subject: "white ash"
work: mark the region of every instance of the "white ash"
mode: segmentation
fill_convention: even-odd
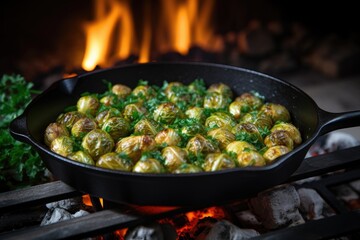
[[[359,199],[359,196],[350,186],[346,185],[340,185],[331,188],[334,193],[337,197],[337,198],[342,200],[346,202],[348,202],[352,200],[356,200]]]
[[[171,225],[167,224],[151,223],[153,224],[144,225],[140,225],[128,230],[125,236],[125,240],[176,240],[177,236],[177,235],[175,230]]]
[[[298,209],[300,205],[300,199],[298,194],[294,187],[290,185],[282,185],[266,191],[259,193],[257,197],[251,198],[249,202],[250,208],[258,217],[262,222],[266,229],[275,229],[279,227],[299,222],[299,213]]]
[[[72,215],[68,212],[65,210],[61,208],[55,208],[50,210],[49,210],[45,216],[44,217],[40,225],[41,226],[47,225],[70,219],[72,218]]]
[[[238,227],[226,220],[222,220],[218,222],[211,228],[211,229],[209,233],[206,237],[205,239],[208,240],[229,239],[227,240],[240,240],[247,239],[261,235],[258,232],[252,229],[242,229]]]
[[[85,216],[91,213],[88,212],[83,210],[80,210],[78,211],[73,214],[72,213],[72,218],[75,218]]]
[[[321,197],[315,190],[306,188],[302,188],[297,190],[300,198],[300,211],[304,213],[304,214],[308,220],[313,220],[323,218],[324,201]]]
[[[360,193],[360,178],[359,180],[353,181],[348,184],[359,193]]]

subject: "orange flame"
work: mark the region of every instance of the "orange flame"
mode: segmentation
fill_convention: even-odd
[[[187,54],[191,46],[196,45],[208,50],[213,50],[216,45],[216,41],[211,26],[212,12],[214,8],[215,0],[162,0],[160,6],[155,8],[162,12],[151,12],[151,1],[145,1],[143,6],[144,10],[141,18],[143,22],[135,27],[134,18],[130,4],[130,0],[95,0],[95,14],[94,21],[85,24],[86,44],[84,56],[82,64],[82,68],[88,71],[92,70],[97,66],[110,66],[114,60],[122,60],[127,58],[133,53],[139,55],[138,62],[148,62],[155,53],[162,53],[166,51],[176,51],[184,55]]]

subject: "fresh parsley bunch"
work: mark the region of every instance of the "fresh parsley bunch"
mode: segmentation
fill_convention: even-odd
[[[3,75],[0,81],[0,165],[0,192],[5,191],[24,186],[35,184],[43,181],[45,168],[37,152],[30,145],[14,140],[10,134],[9,127],[11,121],[22,113],[27,105],[31,100],[33,94],[38,94],[39,92],[32,89],[33,85],[31,82],[26,82],[22,76],[18,75]]]

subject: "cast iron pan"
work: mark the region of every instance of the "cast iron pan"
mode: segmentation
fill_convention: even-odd
[[[58,178],[66,183],[83,192],[112,201],[139,205],[170,206],[203,205],[223,202],[249,196],[270,187],[284,182],[297,169],[311,145],[317,137],[335,129],[358,126],[360,121],[360,111],[343,113],[330,113],[320,109],[309,96],[291,84],[269,76],[237,67],[203,63],[151,63],[126,66],[102,70],[89,73],[73,78],[60,80],[34,99],[26,109],[24,113],[11,123],[10,130],[13,136],[18,140],[31,144],[39,153],[48,169]],[[139,79],[147,80],[151,84],[162,85],[163,81],[180,81],[187,85],[197,78],[202,78],[208,86],[213,83],[222,82],[231,86],[235,95],[248,91],[254,90],[265,96],[267,101],[283,104],[290,111],[293,123],[299,128],[304,142],[291,152],[279,158],[273,164],[263,167],[250,167],[211,172],[187,174],[141,174],[124,172],[105,169],[87,165],[67,159],[50,151],[43,141],[44,131],[48,124],[55,121],[56,117],[69,105],[75,105],[82,92],[103,92],[107,90],[103,80],[105,79],[114,83],[122,83],[134,88]]]

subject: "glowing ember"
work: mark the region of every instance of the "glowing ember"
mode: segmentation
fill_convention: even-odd
[[[162,12],[152,12],[154,2],[145,1],[143,6],[144,10],[141,16],[141,22],[135,26],[135,21],[130,4],[130,0],[95,0],[95,14],[94,21],[87,23],[84,28],[86,36],[86,44],[82,67],[84,70],[91,71],[97,66],[106,67],[112,65],[114,61],[127,59],[132,54],[138,55],[138,62],[147,62],[152,60],[152,55],[171,51],[175,51],[183,55],[187,54],[191,46],[199,46],[208,51],[214,50],[218,46],[211,27],[212,12],[213,12],[215,0],[189,0],[175,1],[161,0],[160,5],[155,8]]]
[[[86,194],[88,195],[83,195],[82,197],[82,201],[84,205],[89,206],[93,206],[90,198],[90,195]],[[101,198],[99,198],[101,206],[102,205],[103,207],[103,199]]]

